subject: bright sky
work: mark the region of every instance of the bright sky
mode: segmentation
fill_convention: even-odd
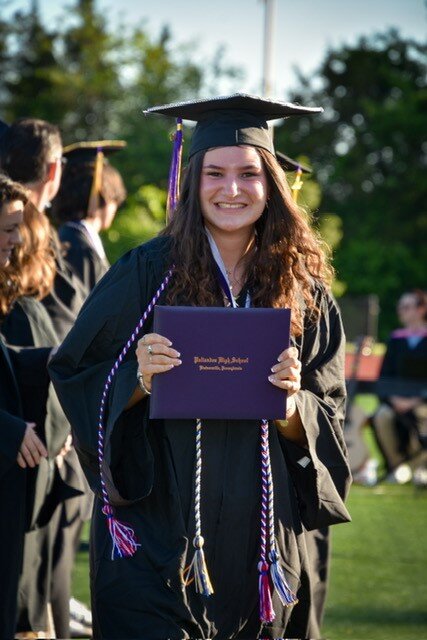
[[[274,33],[275,44],[273,53],[274,75],[273,95],[286,98],[290,88],[296,84],[296,77],[293,69],[296,65],[306,73],[313,72],[321,62],[327,49],[345,43],[354,43],[360,35],[370,35],[377,31],[383,31],[389,27],[397,27],[402,35],[426,42],[427,10],[424,0],[308,0],[302,1],[276,0],[276,27]],[[202,59],[212,56],[217,47],[223,44],[226,48],[226,62],[244,68],[245,78],[239,90],[260,93],[262,86],[264,15],[265,0],[140,0],[97,0],[98,6],[112,25],[122,22],[134,25],[141,21],[157,35],[164,24],[171,28],[174,43],[199,42],[194,54]],[[38,0],[42,18],[51,25],[55,25],[65,6],[70,6],[72,0]],[[8,0],[8,10],[28,8],[31,0]]]

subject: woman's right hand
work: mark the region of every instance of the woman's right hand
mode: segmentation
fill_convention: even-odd
[[[39,464],[42,457],[47,457],[48,453],[45,446],[35,431],[36,424],[27,422],[26,430],[17,456],[18,465],[22,468],[30,467],[33,468]]]
[[[154,333],[144,335],[138,342],[136,353],[138,364],[138,369],[143,377],[144,386],[151,392],[152,377],[156,374],[168,371],[183,363],[180,359],[180,353],[171,347],[172,343],[167,338]]]

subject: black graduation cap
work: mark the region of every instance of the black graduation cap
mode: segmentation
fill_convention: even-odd
[[[311,174],[312,170],[304,165],[284,154],[279,151],[276,151],[276,157],[279,163],[285,172],[296,172],[300,171],[302,173]]]
[[[297,203],[299,193],[303,185],[303,181],[301,177],[303,173],[309,174],[313,172],[311,169],[303,165],[297,161],[282,153],[283,152],[276,151],[276,158],[281,166],[285,172],[295,172],[296,174],[295,179],[291,187],[293,199]]]
[[[99,199],[102,183],[102,173],[105,157],[110,155],[122,149],[127,146],[127,142],[120,140],[101,140],[99,141],[87,141],[77,142],[64,147],[62,155],[66,158],[68,163],[79,164],[94,163],[93,178],[88,204],[88,213],[92,212],[99,206]]]
[[[268,122],[272,120],[294,116],[300,116],[311,115],[322,112],[323,108],[305,107],[294,104],[241,93],[237,93],[232,95],[192,101],[175,103],[154,107],[144,110],[144,115],[155,113],[187,120],[197,121],[197,125],[192,136],[189,157],[199,151],[214,147],[239,145],[244,144],[263,148],[274,154],[274,146]]]
[[[104,157],[108,156],[122,149],[127,146],[127,142],[120,140],[102,140],[98,141],[87,141],[77,142],[64,147],[63,150],[63,156],[70,162],[86,163],[87,162],[95,162],[98,154],[102,153]]]

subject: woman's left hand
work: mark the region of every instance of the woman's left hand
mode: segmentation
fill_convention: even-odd
[[[270,382],[279,388],[287,391],[289,398],[295,395],[301,388],[301,363],[298,357],[298,350],[294,347],[290,347],[282,352],[278,358],[278,363],[271,368],[272,374],[268,378]]]

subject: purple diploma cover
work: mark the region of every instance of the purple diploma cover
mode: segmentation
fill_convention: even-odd
[[[284,419],[286,412],[286,393],[272,384],[268,379],[280,353],[289,346],[290,326],[290,310],[262,308],[182,307],[156,306],[154,310],[154,324],[153,331],[171,340],[175,349],[181,353],[182,364],[172,370],[154,376],[150,401],[150,418],[253,419]]]

